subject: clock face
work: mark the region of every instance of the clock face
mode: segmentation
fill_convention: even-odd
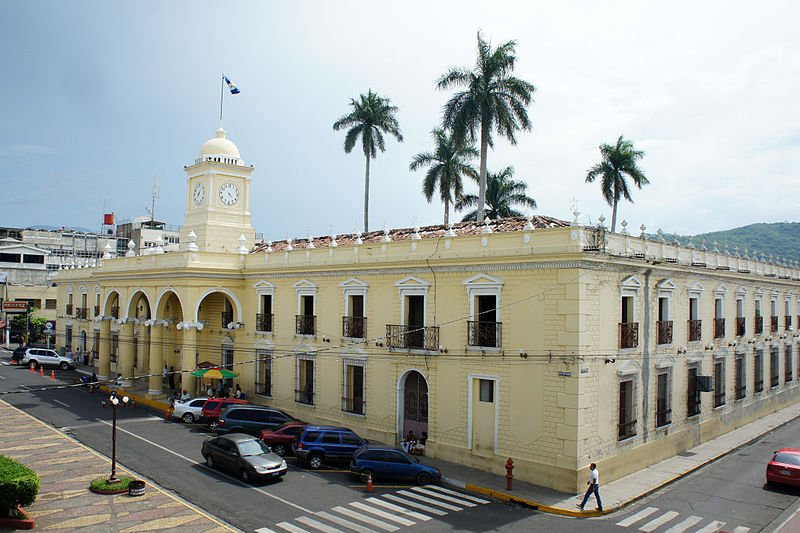
[[[220,186],[219,191],[219,196],[221,201],[226,205],[231,205],[235,204],[238,200],[239,194],[239,189],[234,183],[229,182]]]
[[[194,204],[198,206],[202,204],[204,199],[205,193],[204,185],[201,182],[195,185],[193,192],[193,198]]]

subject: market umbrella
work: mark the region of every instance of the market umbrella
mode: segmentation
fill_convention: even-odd
[[[217,367],[212,368],[202,368],[191,372],[192,376],[207,378],[212,379],[226,379],[236,377],[239,375],[232,371],[225,369]]]

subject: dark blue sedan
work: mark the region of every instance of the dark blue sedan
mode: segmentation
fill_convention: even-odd
[[[364,478],[370,475],[375,479],[413,480],[422,485],[441,480],[441,472],[436,468],[421,463],[416,457],[412,457],[404,451],[393,447],[368,444],[355,451],[350,466],[351,472]]]

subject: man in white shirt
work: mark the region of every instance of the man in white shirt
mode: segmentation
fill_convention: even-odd
[[[582,511],[592,493],[594,494],[598,505],[597,510],[603,513],[603,507],[599,492],[599,477],[595,463],[591,463],[589,479],[587,483],[588,487],[582,502],[577,507]]]

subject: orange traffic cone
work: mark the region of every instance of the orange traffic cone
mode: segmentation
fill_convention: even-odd
[[[29,366],[29,370],[31,373],[35,372],[35,370],[33,366]]]
[[[51,380],[54,381],[55,381],[55,377],[54,370],[51,370]]]
[[[373,484],[372,475],[370,474],[369,473],[367,477],[366,492],[371,493],[373,492]]]
[[[40,376],[44,376],[43,369],[43,368],[40,364],[39,370],[41,371],[39,372]]]
[[[171,417],[171,409],[167,408],[166,410],[165,408],[164,417],[165,421],[169,421]]]

